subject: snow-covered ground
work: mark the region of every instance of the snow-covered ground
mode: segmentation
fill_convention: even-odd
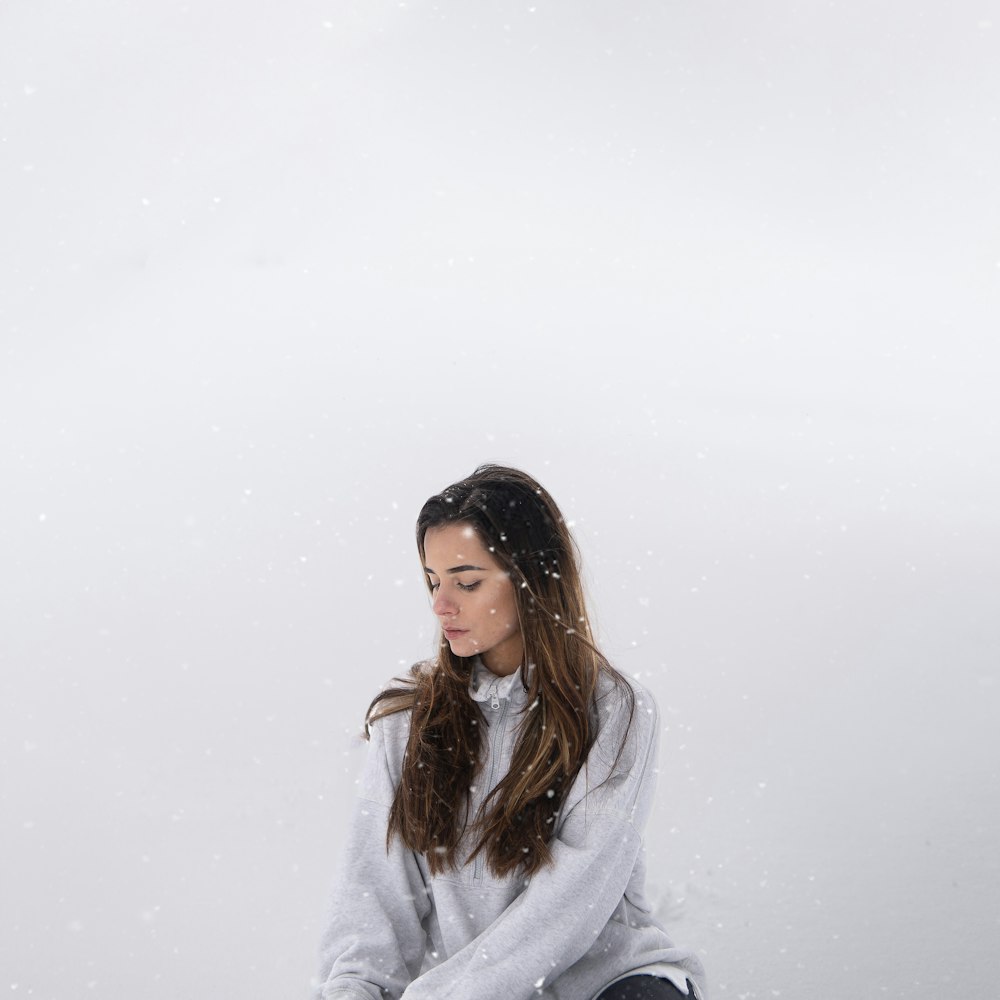
[[[1000,644],[998,640],[1000,223],[1000,13],[988,2],[919,3],[449,2],[158,3],[9,0],[0,9],[0,762],[0,992],[36,1000],[305,997],[362,748],[363,708],[382,681],[429,651],[434,633],[412,545],[412,521],[423,498],[486,460],[511,462],[539,476],[575,521],[606,651],[656,692],[665,716],[659,805],[649,835],[653,895],[675,937],[702,950],[716,998],[994,997],[1000,981]]]

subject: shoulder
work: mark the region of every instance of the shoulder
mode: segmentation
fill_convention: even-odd
[[[413,704],[422,682],[428,678],[436,666],[431,659],[416,662],[404,675],[395,675],[382,684],[371,704],[366,716],[366,727],[373,744],[384,744],[391,756],[394,747],[397,755],[401,756],[408,738]]]
[[[405,676],[395,675],[382,684],[379,691],[372,700],[366,715],[366,724],[370,727],[399,716],[409,717],[414,698],[422,680],[429,676],[433,669],[433,661],[419,661],[412,666]]]
[[[368,738],[368,763],[362,783],[362,798],[390,804],[401,777],[410,731],[411,709],[418,684],[416,673],[419,663],[407,675],[391,677],[383,684],[370,705],[364,721]]]
[[[640,765],[655,750],[659,728],[659,711],[652,693],[635,679],[613,670],[602,670],[597,687],[594,704],[597,728],[595,747],[604,756],[610,756],[618,761],[618,768]]]
[[[659,716],[658,708],[652,693],[636,680],[612,668],[601,671],[596,690],[594,702],[600,726],[609,725],[618,728],[630,728],[632,724],[639,724],[641,728],[657,727]]]

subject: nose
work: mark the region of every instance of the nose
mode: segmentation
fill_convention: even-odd
[[[433,613],[439,617],[453,616],[457,613],[458,608],[454,600],[441,593],[440,587],[432,603]]]

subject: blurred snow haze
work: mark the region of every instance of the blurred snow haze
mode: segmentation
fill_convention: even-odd
[[[412,539],[422,500],[486,460],[515,464],[541,479],[574,523],[603,648],[654,692],[664,714],[658,806],[647,837],[651,897],[673,937],[700,950],[715,1000],[993,997],[1000,982],[1000,695],[998,374],[1000,319],[1000,13],[994,3],[629,0],[618,2],[305,0],[301,3],[8,0],[0,7],[0,860],[0,992],[20,1000],[306,998],[359,765],[363,711],[384,680],[431,652],[436,635]]]

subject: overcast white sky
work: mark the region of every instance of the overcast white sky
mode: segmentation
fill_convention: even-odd
[[[1000,12],[994,2],[443,2],[163,3],[9,0],[0,7],[0,709],[0,990],[37,998],[305,997],[358,765],[361,714],[382,681],[429,651],[434,634],[412,542],[413,519],[424,498],[488,459],[522,466],[543,481],[574,520],[606,651],[654,690],[664,714],[660,800],[648,838],[654,897],[673,936],[702,950],[715,998],[830,997],[859,976],[858,997],[989,996],[999,978],[1000,850],[997,561],[1000,501],[996,392],[1000,322]]]

